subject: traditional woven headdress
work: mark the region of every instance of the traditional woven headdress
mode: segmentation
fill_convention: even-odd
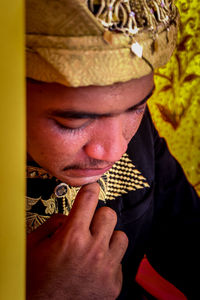
[[[135,78],[139,78],[148,74],[154,69],[163,65],[168,61],[175,47],[176,41],[178,13],[176,8],[172,0],[51,0],[27,0],[26,7],[26,27],[27,37],[26,41],[27,73],[27,77],[38,80],[48,82],[57,82],[69,86],[106,85],[112,84],[116,82],[123,82]]]

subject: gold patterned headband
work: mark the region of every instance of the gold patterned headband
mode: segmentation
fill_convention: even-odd
[[[167,0],[137,0],[133,1],[125,0],[101,0],[97,1],[93,0],[88,0],[88,5],[89,9],[94,13],[97,19],[101,22],[103,26],[111,31],[116,31],[124,33],[132,36],[137,34],[141,30],[147,29],[156,34],[159,24],[164,24],[167,29],[170,24],[170,21],[175,18],[176,14],[176,9],[172,2]]]
[[[148,74],[154,69],[163,65],[168,61],[175,47],[177,31],[178,13],[177,9],[171,0],[67,0],[27,0],[26,9],[26,30],[27,34],[26,39],[27,77],[46,82],[57,82],[69,86],[108,85],[117,82],[123,82],[135,78],[139,78]]]

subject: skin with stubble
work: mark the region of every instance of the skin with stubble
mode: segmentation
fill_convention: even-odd
[[[62,181],[74,186],[83,186],[78,195],[69,216],[59,215],[54,216],[27,237],[27,299],[116,299],[120,292],[122,284],[121,262],[128,244],[128,239],[123,232],[114,230],[117,220],[116,212],[106,206],[97,210],[99,187],[96,181],[125,153],[129,142],[138,129],[144,113],[147,99],[151,94],[154,86],[153,79],[153,73],[142,78],[124,83],[120,83],[110,86],[99,87],[95,86],[74,88],[64,86],[54,83],[42,83],[27,81],[27,141],[28,157],[36,162],[50,173]]]

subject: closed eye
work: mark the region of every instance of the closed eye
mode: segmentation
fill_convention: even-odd
[[[52,120],[57,127],[63,130],[74,131],[80,130],[84,128],[91,123],[91,120],[89,119],[75,119],[71,118],[67,119],[61,118],[54,118],[56,119],[52,119]]]
[[[140,114],[144,113],[146,107],[146,103],[143,104],[132,108],[131,108],[127,111],[128,113],[133,112],[137,113],[135,114]]]

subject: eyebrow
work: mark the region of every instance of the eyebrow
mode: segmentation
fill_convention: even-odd
[[[63,110],[59,110],[59,109],[57,110],[53,110],[48,112],[49,115],[63,118],[81,119],[93,119],[105,117],[112,117],[121,113],[110,113],[100,114],[87,112],[81,111]],[[147,96],[139,102],[126,110],[125,112],[130,112],[135,110],[139,107],[147,102],[147,101],[152,95],[155,89],[155,86],[154,86]]]

